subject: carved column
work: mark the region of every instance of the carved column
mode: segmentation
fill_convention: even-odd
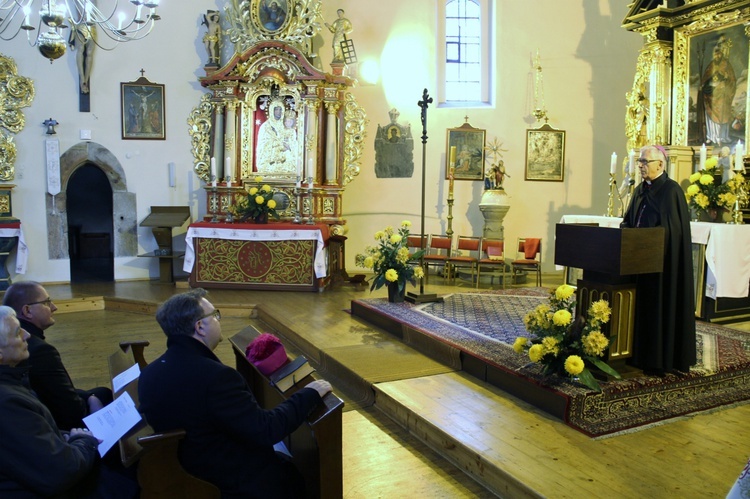
[[[224,137],[224,158],[228,158],[231,162],[232,168],[231,177],[232,175],[232,181],[236,183],[239,175],[239,169],[237,163],[236,142],[236,109],[238,105],[237,101],[232,100],[226,103],[227,110],[226,123],[226,127]],[[226,171],[224,173],[225,177],[231,173]]]
[[[340,102],[325,102],[327,114],[326,135],[326,150],[325,173],[325,185],[338,185],[338,123],[337,116],[340,106]]]
[[[646,49],[650,54],[649,115],[653,116],[654,120],[648,120],[647,136],[653,139],[653,143],[666,144],[670,142],[671,105],[672,101],[672,48],[670,42],[662,41],[655,41],[646,45]]]
[[[315,184],[317,177],[317,145],[318,139],[317,135],[318,127],[318,112],[320,105],[320,101],[316,98],[305,101],[306,113],[305,150],[306,154],[305,161],[305,173],[303,182],[306,182],[307,177],[312,177]]]
[[[216,170],[217,180],[223,177],[223,153],[224,147],[223,143],[225,130],[224,127],[224,112],[225,102],[214,102],[214,132],[212,152],[212,157],[214,157],[216,162]]]

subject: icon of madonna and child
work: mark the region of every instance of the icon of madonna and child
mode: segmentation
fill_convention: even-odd
[[[300,152],[297,124],[297,116],[294,110],[287,107],[282,99],[277,98],[270,101],[267,107],[267,118],[258,128],[256,147],[256,168],[259,173],[264,174],[296,175],[297,171]]]

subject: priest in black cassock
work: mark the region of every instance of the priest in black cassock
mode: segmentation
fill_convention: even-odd
[[[626,227],[665,227],[664,269],[662,273],[637,275],[635,329],[632,364],[646,372],[661,373],[677,370],[687,373],[696,360],[695,306],[690,221],[690,215],[684,192],[677,182],[669,178],[665,171],[667,162],[665,150],[660,145],[642,147],[638,164],[643,181],[635,190],[621,226]]]

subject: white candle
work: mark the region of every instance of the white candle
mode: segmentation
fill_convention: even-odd
[[[232,158],[228,157],[225,160],[225,176],[227,180],[227,186],[231,188],[231,181],[234,177],[234,175],[232,169],[232,164],[231,159]]]
[[[707,154],[707,149],[704,142],[700,149],[699,164],[699,169],[701,170],[705,169],[705,166]]]
[[[611,157],[610,174],[615,176],[616,172],[617,154],[613,152]]]
[[[735,162],[734,171],[744,171],[744,166],[743,161],[744,151],[742,143],[740,139],[737,144],[735,150]]]
[[[315,175],[315,167],[314,158],[310,157],[308,159],[308,177],[312,177],[314,181]]]
[[[216,187],[217,185],[216,170],[216,162],[215,157],[211,157],[210,162],[210,174],[212,183],[212,187]]]
[[[633,174],[635,169],[635,150],[631,150],[629,153],[628,162],[628,172],[631,178]]]

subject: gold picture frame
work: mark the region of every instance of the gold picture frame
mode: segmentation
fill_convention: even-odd
[[[121,83],[121,127],[123,140],[166,140],[165,117],[165,85],[153,83],[143,77],[133,82]]]
[[[672,138],[673,144],[689,146],[714,145],[711,133],[705,130],[709,127],[723,128],[719,136],[723,135],[721,145],[731,146],[739,140],[748,141],[747,121],[750,116],[747,79],[741,76],[748,68],[750,49],[744,26],[750,19],[747,11],[734,10],[729,12],[700,17],[689,25],[674,30],[674,63],[673,114],[674,122]],[[713,123],[709,124],[707,118],[704,89],[723,92],[726,101],[731,104],[731,121],[726,119],[724,111],[714,115]],[[726,72],[714,70],[722,64],[713,61],[715,51],[720,53],[734,73],[734,92],[722,87],[727,79]],[[710,76],[715,71],[716,77]],[[725,96],[732,93],[731,98]]]
[[[548,123],[537,129],[527,129],[526,146],[525,180],[536,181],[555,181],[560,182],[564,181],[564,167],[566,131],[552,128]]]
[[[455,164],[454,171],[454,180],[461,180],[484,181],[485,152],[486,130],[474,128],[469,123],[464,123],[461,127],[448,129],[446,139],[446,162],[450,163],[450,152],[452,147],[456,148]],[[446,164],[445,179],[449,178],[451,164]]]

